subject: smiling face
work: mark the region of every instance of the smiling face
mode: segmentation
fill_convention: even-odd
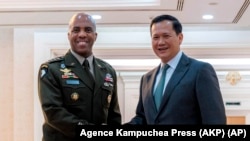
[[[180,49],[180,45],[182,42],[183,38],[183,34],[181,33],[177,34],[173,28],[173,25],[171,21],[167,20],[162,20],[164,21],[158,22],[153,24],[151,30],[151,36],[152,40],[151,41],[153,50],[156,55],[161,59],[163,63],[167,63],[170,60],[178,53]]]
[[[97,37],[96,28],[95,22],[94,21],[91,16],[83,13],[78,13],[72,17],[69,24],[68,39],[70,43],[71,47],[72,50],[76,53],[84,57],[87,57],[91,55],[92,53],[92,48],[95,41]]]

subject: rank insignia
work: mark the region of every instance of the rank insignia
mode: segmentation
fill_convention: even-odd
[[[77,101],[79,98],[79,94],[75,92],[71,94],[71,98],[73,101]]]
[[[112,96],[110,95],[108,95],[107,100],[108,103],[112,102],[111,101]]]

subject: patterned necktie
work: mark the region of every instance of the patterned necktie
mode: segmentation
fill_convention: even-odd
[[[88,75],[87,76],[90,81],[92,81],[92,86],[94,86],[95,81],[91,72],[90,73],[90,68],[89,63],[87,59],[85,59],[83,63],[84,69]]]
[[[169,67],[169,65],[167,64],[161,69],[163,69],[162,71],[160,80],[156,88],[154,96],[154,99],[157,110],[159,110],[159,109],[161,102],[164,88],[166,73],[166,72]]]

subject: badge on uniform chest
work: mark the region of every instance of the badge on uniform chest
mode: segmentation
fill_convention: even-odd
[[[80,83],[80,81],[78,80],[72,79],[68,79],[67,81],[66,79],[66,84],[75,85],[79,85]]]
[[[73,101],[77,101],[79,98],[79,94],[75,92],[71,94],[71,98]]]
[[[73,85],[79,85],[80,83],[81,82],[77,79],[71,79],[73,78],[77,78],[79,77],[75,75],[71,70],[71,69],[66,68],[65,65],[61,65],[61,67],[60,71],[63,72],[62,77],[64,79],[66,79],[66,84]]]
[[[59,70],[63,72],[62,78],[66,79],[69,78],[77,78],[79,77],[75,75],[71,70],[72,69],[63,68],[65,69],[61,69]]]

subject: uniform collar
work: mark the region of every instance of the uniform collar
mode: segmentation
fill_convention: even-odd
[[[81,56],[72,50],[70,49],[71,52],[74,57],[78,60],[80,64],[84,64],[83,63],[85,59],[85,58]],[[90,66],[90,69],[93,65],[92,66],[93,62],[93,54],[91,55],[90,56],[86,58],[89,62]]]

